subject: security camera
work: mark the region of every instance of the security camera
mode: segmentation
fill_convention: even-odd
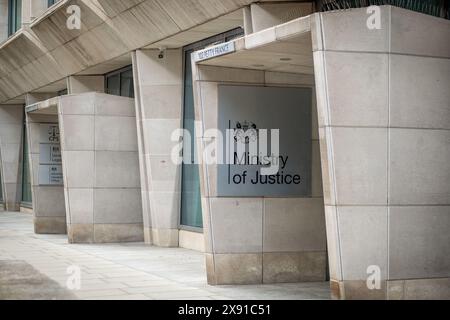
[[[167,48],[166,47],[163,47],[159,48],[159,53],[158,58],[160,59],[164,59]]]

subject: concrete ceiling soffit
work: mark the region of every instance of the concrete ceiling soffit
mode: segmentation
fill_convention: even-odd
[[[255,2],[255,0],[191,0],[156,0],[157,3],[168,13],[171,18],[178,26],[182,30],[186,30],[206,22],[212,19],[223,15]]]
[[[39,86],[42,81],[49,81],[55,77],[62,77],[59,66],[55,59],[50,55],[36,38],[25,29],[13,37],[14,41],[7,42],[0,50],[0,94],[2,101],[8,98],[12,98],[20,95],[27,91]]]
[[[145,1],[146,0],[125,0],[127,1],[121,0],[92,0],[88,2],[90,2],[95,6],[104,12],[107,17],[112,18],[129,9]]]
[[[45,49],[41,47],[37,40],[30,36],[30,34],[23,29],[21,32],[15,35],[13,41],[9,41],[0,47],[0,77],[3,77],[16,70],[32,62],[45,54]]]
[[[91,1],[71,0],[66,5],[60,6],[50,15],[46,19],[38,20],[30,25],[30,28],[36,35],[45,47],[50,51],[77,38],[98,26],[102,25],[105,21],[104,13],[92,4]],[[70,5],[76,5],[80,7],[81,13],[81,29],[69,29],[67,26],[67,22],[69,15],[66,11]]]
[[[0,101],[4,101],[37,89],[70,75],[79,73],[88,68],[124,55],[128,52],[151,44],[197,26],[234,11],[255,1],[251,0],[136,0],[132,1],[100,0],[69,0],[56,7],[44,17],[35,21],[19,35],[0,49]],[[66,10],[69,5],[79,5],[82,13],[80,30],[69,30],[66,25],[68,16]]]

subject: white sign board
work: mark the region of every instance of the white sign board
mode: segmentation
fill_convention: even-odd
[[[61,164],[62,162],[60,145],[58,144],[40,144],[40,164]]]
[[[40,124],[40,144],[39,179],[39,185],[52,185],[59,186],[63,185],[62,161],[61,154],[59,124]]]
[[[40,165],[39,168],[39,184],[42,185],[54,185],[58,186],[63,185],[63,179],[62,166],[60,165]]]
[[[236,51],[235,47],[235,43],[233,41],[206,48],[206,49],[195,52],[195,61],[198,62],[210,59],[228,54],[232,53]]]

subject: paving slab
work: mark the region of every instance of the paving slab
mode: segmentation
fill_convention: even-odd
[[[329,282],[239,286],[208,286],[206,278],[206,270],[204,254],[198,252],[180,248],[161,248],[149,246],[142,243],[77,245],[69,244],[65,235],[36,235],[33,231],[32,215],[22,213],[0,212],[0,299],[40,299],[49,300],[53,299],[118,300],[168,300],[172,299],[187,300],[275,300],[330,299]],[[77,267],[80,272],[81,290],[69,290],[66,286],[70,267]]]

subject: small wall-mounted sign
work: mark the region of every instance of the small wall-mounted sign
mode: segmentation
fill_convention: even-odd
[[[60,142],[59,124],[40,124],[40,144],[39,167],[39,185],[63,186],[62,162]]]
[[[219,85],[218,97],[219,101],[218,117],[219,129],[225,137],[228,130],[234,133],[230,138],[232,142],[225,146],[222,154],[229,156],[228,163],[218,165],[217,178],[217,192],[220,197],[307,197],[311,196],[312,141],[312,90],[308,88],[296,88]],[[278,139],[272,140],[274,130],[278,130]],[[267,175],[265,170],[275,167],[274,172]],[[240,143],[242,150],[237,147]]]
[[[41,124],[40,127],[40,143],[58,143],[59,145],[60,139],[59,124]]]
[[[232,40],[231,42],[224,43],[195,52],[195,62],[198,62],[206,60],[225,55],[236,52],[235,44]]]
[[[63,180],[62,165],[40,165],[39,168],[39,183],[42,187],[42,185],[47,186],[62,186],[63,184]]]

